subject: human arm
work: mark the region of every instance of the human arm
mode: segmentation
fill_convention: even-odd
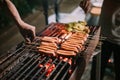
[[[19,29],[21,34],[24,38],[26,42],[32,42],[35,38],[36,34],[35,36],[35,26],[30,25],[24,22],[21,18],[14,4],[9,0],[4,0],[5,3],[8,11],[9,13],[12,17],[16,23]]]
[[[91,7],[91,5],[90,0],[84,0],[80,1],[80,2],[79,6],[86,12],[84,13],[88,13]]]

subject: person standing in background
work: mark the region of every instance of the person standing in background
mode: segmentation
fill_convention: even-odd
[[[106,66],[107,66],[107,63],[113,52],[114,63],[115,69],[114,67],[115,71],[115,80],[119,80],[120,78],[120,68],[119,70],[120,66],[120,0],[104,0],[101,11],[100,20],[99,20],[100,22],[99,23],[101,27],[101,36],[106,38],[105,39],[105,40],[102,41],[101,56],[101,79],[99,80],[103,80]],[[80,2],[80,7],[81,7],[85,10],[86,14],[89,10],[89,8],[90,0],[84,0]]]
[[[29,24],[28,24],[22,20],[17,9],[13,3],[12,4],[11,0],[2,0],[2,2],[3,6],[1,7],[5,7],[7,12],[8,12],[8,13],[13,19],[17,25],[17,27],[18,27],[21,34],[27,43],[31,43],[35,38],[36,37],[35,30],[35,26],[33,26]]]

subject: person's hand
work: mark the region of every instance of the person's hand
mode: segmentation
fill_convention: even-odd
[[[24,38],[26,42],[26,43],[30,43],[34,40],[36,36],[35,31],[35,26],[33,26],[23,22],[20,26],[19,24],[19,28],[20,32]]]
[[[88,13],[91,7],[91,5],[90,0],[84,0],[82,1],[81,1],[79,5],[85,12],[86,13]]]
[[[36,37],[35,32],[35,27],[24,22],[21,18],[16,7],[15,6],[10,0],[4,0],[5,5],[6,3],[6,7],[8,10],[8,12],[12,17],[16,23],[20,31],[20,32],[24,38],[26,42],[27,43],[31,43],[35,38]]]

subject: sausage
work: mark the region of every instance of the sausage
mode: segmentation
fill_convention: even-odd
[[[68,34],[64,34],[60,36],[61,39],[65,39],[65,38],[67,35]]]
[[[39,51],[45,53],[49,55],[49,54],[55,56],[56,54],[55,55],[55,50],[53,50],[45,48],[40,48]]]
[[[77,54],[73,51],[62,50],[58,50],[57,49],[56,54],[60,55],[69,56],[75,56]]]
[[[53,37],[43,36],[45,37],[41,38],[41,40],[46,42],[50,42],[61,43],[58,41],[60,41],[57,37]]]
[[[53,47],[58,48],[57,44],[52,42],[42,42],[41,41],[40,46],[45,45],[45,46],[49,46]]]
[[[69,38],[71,39],[82,40],[86,41],[87,39],[87,37],[83,37],[76,36]]]
[[[65,42],[60,45],[64,45],[75,46],[80,46],[81,48],[82,44],[70,42]]]
[[[52,36],[58,31],[58,28],[54,27],[55,28],[51,31],[52,32],[47,35]]]
[[[65,45],[62,45],[61,48],[65,50],[73,51],[78,53],[80,51],[76,48],[78,47],[69,46]]]
[[[87,34],[82,32],[81,32],[77,32],[72,35],[73,36],[79,36],[83,37]]]
[[[65,41],[68,43],[75,43],[80,44],[84,44],[84,41],[82,40],[77,40],[72,39]]]
[[[66,35],[68,36],[65,36],[65,39],[68,39],[70,36],[71,38],[72,32],[70,32]]]
[[[67,46],[76,47],[79,51],[79,53],[82,49],[82,45],[76,44],[70,44],[64,43],[60,45],[65,46],[63,45]]]
[[[43,45],[41,46],[36,48],[40,49],[44,48],[53,50],[57,50],[57,48],[51,46],[47,46]]]
[[[49,27],[42,32],[41,35],[47,36],[48,35],[52,32],[52,28],[53,29],[55,24],[50,24]]]

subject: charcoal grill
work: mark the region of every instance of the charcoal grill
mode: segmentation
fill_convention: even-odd
[[[90,45],[90,41],[92,40],[93,34],[94,36],[98,29],[98,27],[91,27],[90,37],[89,37],[87,42],[86,43],[86,49],[76,56],[74,57],[64,57],[60,58],[60,56],[58,57],[53,56],[49,56],[42,54],[39,53],[33,50],[34,47],[38,45],[37,43],[37,39],[36,42],[35,40],[36,44],[30,45],[25,45],[24,43],[20,43],[21,45],[15,50],[10,53],[2,59],[1,58],[0,65],[0,80],[77,80],[81,78],[83,72],[84,72],[86,61],[84,57],[84,56],[88,50],[88,46]],[[53,65],[55,66],[49,74],[49,71]],[[49,64],[48,68],[44,67],[49,63],[50,65]],[[70,65],[69,61],[73,62]],[[38,37],[40,34],[42,32],[38,33]],[[65,60],[66,59],[68,60]]]

